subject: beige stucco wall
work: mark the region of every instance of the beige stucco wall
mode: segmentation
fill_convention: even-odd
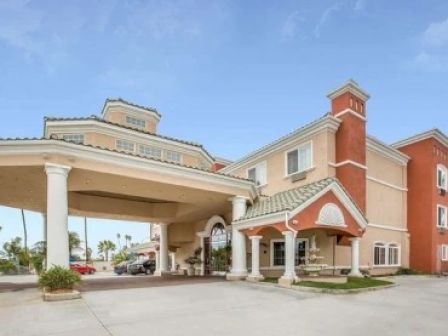
[[[267,185],[260,188],[262,194],[267,195],[271,195],[277,192],[294,188],[331,176],[335,176],[335,169],[329,166],[328,162],[334,162],[335,158],[335,134],[329,131],[323,131],[311,137],[295,142],[288,146],[288,147],[265,156],[261,157],[256,160],[241,167],[230,173],[243,177],[247,177],[247,169],[254,166],[259,163],[266,161],[267,171]],[[285,156],[287,152],[296,148],[300,145],[310,141],[312,142],[313,160],[313,168],[308,173],[306,179],[299,181],[293,183],[286,175],[286,161]]]
[[[155,133],[157,132],[157,128],[158,122],[155,118],[148,114],[138,113],[133,112],[123,111],[123,109],[119,107],[110,107],[106,116],[106,120],[118,124],[128,127],[136,128],[138,126],[131,124],[127,123],[126,116],[129,116],[145,120],[145,126],[144,130],[148,132]]]

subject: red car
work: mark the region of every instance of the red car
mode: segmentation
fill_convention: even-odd
[[[88,265],[82,264],[71,264],[69,268],[81,274],[94,274],[96,271],[97,270],[93,267]]]

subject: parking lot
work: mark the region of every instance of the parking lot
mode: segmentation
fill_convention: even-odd
[[[85,292],[81,300],[47,303],[42,301],[36,288],[0,294],[0,317],[1,335],[130,335],[134,334],[182,336],[197,335],[378,335],[447,335],[448,301],[448,278],[415,276],[396,278],[399,287],[358,294],[342,295],[302,293],[286,289],[270,288],[244,283],[220,281],[196,283],[177,283],[171,286],[168,279],[165,285],[140,288]]]

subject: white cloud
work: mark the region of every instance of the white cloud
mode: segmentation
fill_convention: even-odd
[[[283,24],[281,31],[281,34],[283,38],[288,39],[294,39],[299,31],[299,26],[300,24],[303,20],[303,18],[298,11],[294,11],[289,15]]]
[[[405,65],[409,68],[425,72],[448,72],[448,59],[440,55],[436,55],[432,54],[423,51],[418,54],[409,62]]]
[[[427,28],[422,35],[422,41],[424,45],[432,47],[440,47],[448,45],[448,18],[443,21],[432,23]]]
[[[314,34],[316,38],[319,38],[321,34],[321,30],[324,25],[329,21],[331,17],[341,9],[341,5],[340,3],[336,3],[330,7],[325,10],[321,16],[314,30]]]

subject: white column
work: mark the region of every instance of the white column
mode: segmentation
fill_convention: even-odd
[[[176,254],[175,252],[171,252],[170,254],[171,260],[171,271],[174,272],[176,271]]]
[[[47,267],[50,268],[54,266],[58,266],[69,267],[69,254],[68,231],[68,197],[67,178],[71,167],[54,164],[46,164],[45,169],[47,176],[47,263]]]
[[[154,274],[158,274],[160,269],[160,254],[158,250],[156,250],[155,253],[155,266],[156,266]]]
[[[159,269],[156,275],[160,275],[159,276],[168,271],[168,257],[169,259],[168,250],[168,237],[167,230],[168,224],[164,223],[160,223],[159,225],[160,229],[159,251]]]
[[[200,240],[201,254],[200,259],[201,257],[200,271],[200,275],[203,276],[205,275],[205,244],[204,239],[206,236],[207,235],[205,231],[201,231],[203,232],[197,232],[197,236],[198,236]]]
[[[246,253],[246,239],[245,235],[236,228],[232,222],[232,261],[231,272],[227,276],[227,280],[238,280],[243,279],[247,276]],[[234,221],[244,216],[246,212],[246,204],[247,198],[239,196],[236,196],[231,199],[232,203],[232,216]]]
[[[291,231],[286,231],[282,232],[285,238],[285,271],[283,275],[279,280],[279,283],[283,285],[291,285],[296,278],[295,269],[295,233]]]
[[[248,238],[251,240],[252,264],[251,274],[247,277],[247,280],[252,281],[256,281],[263,280],[264,277],[261,274],[259,270],[260,250],[260,241],[262,238],[262,236],[252,236]]]
[[[354,237],[350,239],[351,243],[351,270],[349,274],[349,276],[354,277],[362,277],[362,275],[359,268],[359,248],[360,238],[358,237]]]

